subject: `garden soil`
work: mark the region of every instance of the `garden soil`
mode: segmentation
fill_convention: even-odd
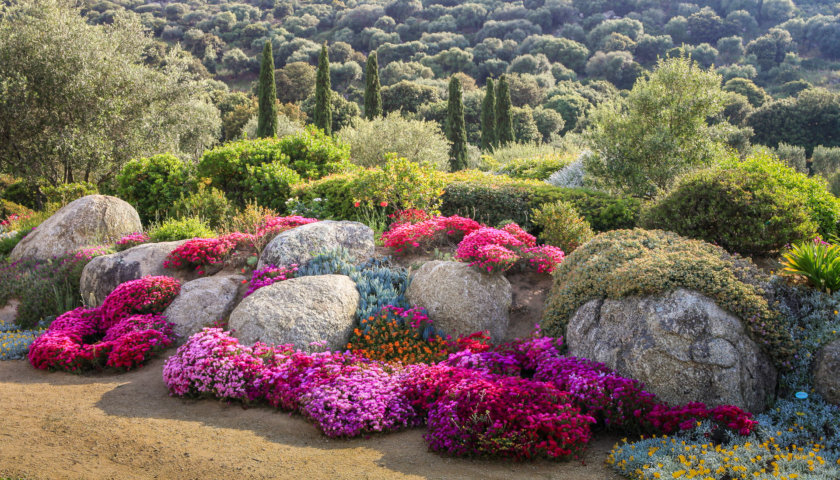
[[[187,400],[170,397],[162,380],[163,359],[157,359],[141,369],[129,373],[76,375],[35,370],[25,361],[2,361],[0,370],[0,477],[35,479],[335,479],[409,478],[414,479],[531,479],[608,480],[619,479],[603,462],[617,437],[597,435],[583,460],[560,463],[540,461],[517,464],[498,460],[455,459],[429,452],[422,437],[424,428],[351,440],[332,440],[322,436],[308,420],[264,407],[249,408],[210,400]]]

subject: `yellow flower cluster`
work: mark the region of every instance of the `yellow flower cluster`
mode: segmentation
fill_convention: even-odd
[[[774,443],[772,438],[768,441],[758,444],[748,442],[740,445],[693,444],[666,437],[649,439],[633,444],[624,440],[613,448],[606,462],[628,477],[638,480],[663,479],[691,479],[714,480],[722,478],[741,479],[779,479],[840,478],[840,459],[828,462],[821,454],[824,445],[817,444],[801,447],[794,445],[786,449]]]
[[[24,358],[31,343],[45,330],[16,330],[12,331],[6,330],[0,330],[0,360],[19,359]]]

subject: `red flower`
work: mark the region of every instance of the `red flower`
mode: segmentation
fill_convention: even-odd
[[[386,207],[388,206],[388,202],[384,201],[383,201],[379,203],[381,207]]]
[[[355,203],[354,201],[354,207],[358,208],[360,206],[360,202],[356,201]]]

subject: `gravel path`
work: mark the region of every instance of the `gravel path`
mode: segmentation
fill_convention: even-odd
[[[75,375],[37,371],[24,361],[0,361],[0,477],[36,479],[301,479],[341,478],[364,479],[384,478],[441,479],[520,479],[619,480],[603,463],[616,437],[599,435],[590,447],[584,465],[580,461],[561,463],[543,461],[520,464],[498,461],[453,459],[428,452],[419,429],[352,440],[329,440],[318,432],[307,420],[263,407],[247,409],[210,400],[195,401],[169,397],[161,378],[162,358],[141,369],[127,374]]]

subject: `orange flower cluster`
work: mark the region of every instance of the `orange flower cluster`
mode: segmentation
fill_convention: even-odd
[[[358,355],[374,360],[389,362],[399,362],[405,364],[434,363],[446,358],[450,352],[448,343],[439,336],[430,336],[428,340],[424,340],[422,334],[417,328],[413,328],[408,322],[401,322],[396,318],[384,312],[363,321],[362,325],[369,328],[356,328],[350,341],[347,345],[347,349]]]

